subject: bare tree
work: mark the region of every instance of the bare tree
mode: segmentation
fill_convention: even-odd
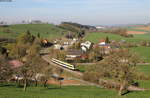
[[[0,55],[0,81],[6,81],[11,78],[13,71],[11,66],[8,62],[4,56]]]
[[[120,83],[120,87],[118,93],[120,95],[122,95],[123,91],[127,90],[128,86],[131,85],[134,80],[136,75],[135,76],[136,71],[135,68],[136,64],[138,61],[138,57],[134,54],[130,52],[126,49],[123,49],[118,51],[114,53],[113,53],[109,56],[104,59],[104,60],[99,63],[95,65],[90,67],[89,70],[87,70],[84,77],[88,80],[93,80],[98,81],[100,77],[101,78],[109,78],[113,80],[118,81]],[[87,76],[91,76],[92,73],[93,77],[89,77]]]

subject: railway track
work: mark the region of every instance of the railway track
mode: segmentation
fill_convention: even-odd
[[[68,72],[73,74],[73,75],[78,77],[81,78],[82,78],[83,75],[84,74],[78,71],[74,71],[69,69],[56,64],[52,62],[50,58],[49,59],[49,55],[45,55],[41,57],[43,58],[43,59],[50,64],[54,66],[62,69]]]
[[[103,86],[101,86],[98,84],[89,82],[82,79],[83,75],[83,73],[78,71],[74,71],[61,66],[54,63],[53,63],[49,57],[49,55],[45,55],[41,57],[47,62],[56,67],[58,67],[68,72],[73,74],[75,76],[79,78],[73,78],[76,79],[86,84],[87,85],[94,86],[98,87],[103,88]],[[150,89],[141,88],[134,86],[130,85],[128,88],[129,91],[144,91],[148,90],[149,92]],[[110,83],[108,80],[102,79],[100,80],[107,82],[105,83],[109,82]],[[117,85],[119,84],[115,82],[114,82],[111,83]]]
[[[65,71],[70,73],[77,77],[78,78],[73,77],[74,79],[79,81],[85,84],[86,85],[95,86],[100,88],[104,88],[103,87],[95,83],[93,83],[86,81],[82,79],[83,75],[83,73],[78,71],[74,71],[61,66],[54,63],[53,63],[49,57],[49,55],[45,55],[41,57],[43,58],[43,59],[50,64],[54,66],[62,69],[65,70]]]

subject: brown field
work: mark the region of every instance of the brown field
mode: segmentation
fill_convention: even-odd
[[[148,32],[136,31],[128,31],[127,34],[146,34]]]
[[[84,84],[77,80],[64,80],[61,82],[61,84],[65,86],[68,85],[66,86],[71,85],[82,85]],[[49,80],[48,83],[49,84],[59,85],[60,84],[60,82],[52,79],[53,80]]]
[[[150,26],[146,27],[142,27],[136,29],[143,30],[150,31]]]

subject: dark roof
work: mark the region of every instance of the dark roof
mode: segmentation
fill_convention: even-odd
[[[84,53],[80,50],[68,50],[67,55],[82,55]]]

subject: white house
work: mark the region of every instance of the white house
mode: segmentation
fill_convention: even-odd
[[[81,50],[85,52],[91,48],[92,43],[89,41],[85,41],[87,42],[81,43]]]
[[[59,49],[59,50],[63,47],[59,44],[55,44],[54,47],[54,49]]]
[[[96,26],[96,29],[104,29],[106,27],[102,26]]]

